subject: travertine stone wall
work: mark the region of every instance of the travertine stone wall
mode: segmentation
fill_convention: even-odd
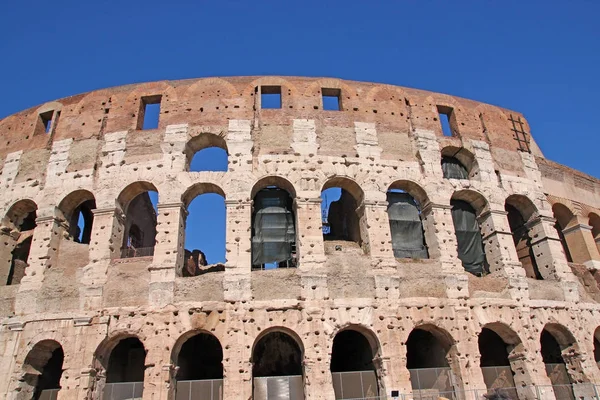
[[[600,323],[600,306],[588,287],[600,266],[600,181],[545,159],[530,135],[530,153],[518,150],[509,118],[521,118],[528,136],[531,128],[518,112],[447,95],[387,85],[322,78],[270,77],[264,76],[153,82],[101,90],[59,100],[0,119],[0,150],[1,278],[8,272],[21,200],[37,204],[37,217],[26,275],[18,286],[0,286],[0,397],[19,400],[31,392],[24,375],[31,372],[25,358],[43,341],[56,341],[65,353],[59,399],[100,399],[106,358],[121,338],[137,337],[145,347],[144,399],[174,400],[177,351],[192,331],[214,334],[223,347],[224,400],[252,398],[252,351],[257,339],[274,330],[292,334],[303,351],[304,387],[307,399],[334,399],[330,364],[333,338],[343,329],[355,329],[366,336],[373,347],[381,394],[412,393],[405,345],[412,330],[419,326],[447,339],[449,361],[456,378],[455,390],[485,390],[477,337],[483,327],[493,329],[510,347],[510,361],[522,399],[554,399],[540,351],[540,334],[545,328],[558,339],[573,382],[600,384],[600,371],[594,359],[594,334]],[[251,223],[253,194],[271,184],[287,190],[294,199],[298,265],[296,269],[251,271]],[[182,279],[187,208],[196,195],[218,193],[226,199],[225,271]],[[419,202],[429,260],[394,259],[385,194],[391,188],[406,190]],[[136,193],[152,189],[159,192],[157,235],[153,256],[120,260],[127,206]],[[356,197],[363,246],[343,242],[338,249],[322,239],[321,190],[330,186],[342,186]],[[491,274],[480,278],[466,273],[459,260],[450,204],[451,199],[468,201],[477,212]],[[526,220],[536,261],[544,280],[527,279],[514,246],[504,204],[511,197]],[[90,245],[67,242],[63,208],[85,194],[91,192],[96,204]],[[189,163],[195,152],[209,146],[223,147],[229,155],[227,172],[189,172]],[[148,96],[162,96],[158,129],[139,130],[140,104]],[[441,155],[454,155],[470,169],[470,179],[443,179]],[[281,109],[262,109],[255,87],[281,86]],[[340,89],[341,111],[323,111],[321,90]],[[451,109],[452,136],[443,136],[437,108]],[[564,220],[563,233],[574,263],[568,263],[554,222]],[[54,111],[50,134],[43,133],[39,114]],[[464,399],[474,398],[474,391],[465,393]]]

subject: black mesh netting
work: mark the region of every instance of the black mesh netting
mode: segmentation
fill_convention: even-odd
[[[418,208],[413,198],[407,193],[388,192],[387,196],[388,206],[388,212],[392,241],[393,252],[396,258],[428,258],[428,253],[425,244],[423,230]]]
[[[264,189],[257,193],[254,199],[253,230],[252,243],[252,265],[259,265],[284,261],[291,258],[291,253],[292,245],[295,241],[295,232],[294,219],[291,209],[292,201],[288,193],[282,190],[276,189]]]
[[[458,256],[462,262],[463,266],[466,271],[476,275],[481,275],[485,272],[487,272],[486,259],[483,246],[482,238],[476,216],[475,211],[468,202],[458,200],[451,200],[452,210],[452,217],[457,240]]]
[[[443,177],[447,179],[468,179],[468,171],[456,158],[444,156],[442,159],[441,164],[443,173]]]

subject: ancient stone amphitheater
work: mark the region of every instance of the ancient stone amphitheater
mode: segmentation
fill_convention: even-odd
[[[153,82],[99,90],[47,103],[0,120],[1,243],[0,248],[0,392],[5,399],[199,400],[204,399],[478,399],[498,388],[513,399],[588,399],[600,392],[600,329],[600,255],[600,180],[545,159],[521,113],[452,96],[389,85],[338,80],[264,76]],[[187,210],[192,199],[212,192],[222,196],[225,210],[224,262],[206,265],[200,252],[184,248]],[[193,156],[213,148],[222,149],[227,161],[227,171],[192,171]],[[338,196],[322,202],[322,193],[335,188]],[[215,227],[197,221],[194,228],[210,230]],[[150,110],[159,109],[158,121],[152,121]],[[158,192],[157,207],[149,192]]]

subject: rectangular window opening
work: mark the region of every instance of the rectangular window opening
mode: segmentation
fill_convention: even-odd
[[[282,108],[281,93],[281,86],[261,86],[261,109],[278,109]]]
[[[45,134],[49,134],[51,132],[52,126],[52,119],[54,112],[53,110],[42,113],[40,114],[39,115],[40,119],[43,125]]]
[[[451,125],[451,119],[453,111],[453,108],[445,106],[439,106],[438,104],[437,109],[442,130],[444,136],[456,136],[453,129]]]
[[[321,91],[322,94],[323,110],[340,111],[342,110],[341,97],[341,89],[327,88],[322,88]]]
[[[150,96],[142,97],[141,101],[140,112],[138,123],[138,129],[146,130],[151,129],[156,129],[158,128],[160,113],[161,101],[162,97],[160,94],[155,96]]]

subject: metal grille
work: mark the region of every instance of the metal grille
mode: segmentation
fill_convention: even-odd
[[[513,138],[517,141],[519,146],[519,150],[531,153],[530,146],[530,142],[529,135],[524,129],[523,123],[520,116],[515,120],[511,113],[509,120],[512,124],[512,129],[514,137]]]
[[[438,397],[444,397],[450,399],[455,399],[454,385],[455,381],[451,370],[448,366],[444,368],[433,368],[409,369],[411,383],[415,400],[426,400],[433,399],[437,400]]]
[[[121,249],[121,258],[133,258],[140,257],[153,256],[154,254],[154,247],[148,247],[138,248],[128,247],[130,248],[125,248]]]
[[[355,372],[340,372],[332,373],[332,378],[336,399],[352,400],[357,399],[378,399],[379,397],[377,379],[375,371],[357,371]]]
[[[481,367],[484,380],[487,388],[491,390],[499,389],[508,394],[511,398],[518,399],[518,395],[513,378],[513,373],[510,366],[493,366],[491,367]]]
[[[254,378],[253,400],[304,400],[304,395],[303,378],[300,374],[295,376],[267,377],[260,377]]]
[[[175,400],[221,400],[223,396],[223,379],[216,379],[214,380],[201,380],[179,381],[177,383]]]
[[[57,400],[58,393],[60,389],[46,389],[41,391],[38,400]]]
[[[104,391],[104,395],[103,400],[119,400],[140,399],[142,398],[143,388],[143,382],[124,382],[122,383],[110,383],[105,385]]]

